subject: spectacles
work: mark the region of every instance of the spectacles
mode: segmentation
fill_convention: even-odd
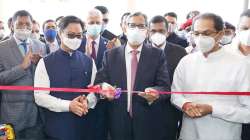
[[[190,33],[195,36],[203,35],[201,36],[213,36],[211,35],[216,34],[219,32],[217,31],[206,31],[202,32],[194,31]]]
[[[108,23],[109,19],[103,19],[104,24],[105,23]]]
[[[77,38],[78,39],[82,39],[83,37],[83,33],[82,32],[80,33],[65,33],[68,38],[72,39]]]
[[[128,27],[132,29],[135,29],[136,27],[141,30],[147,29],[145,28],[147,27],[146,24],[138,24],[138,25],[134,23],[128,23]]]

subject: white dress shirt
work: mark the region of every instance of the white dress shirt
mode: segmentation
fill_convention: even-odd
[[[164,44],[159,47],[160,49],[164,51],[166,46],[166,41]],[[157,46],[153,43],[151,43],[153,47],[158,48]]]
[[[125,48],[125,56],[126,66],[127,82],[128,97],[127,108],[128,113],[130,108],[130,102],[131,104],[130,99],[131,99],[130,97],[132,96],[131,91],[131,62],[132,52],[133,48],[129,46],[128,42],[127,45]],[[140,54],[141,56],[142,45],[136,49],[139,53],[137,55],[137,59],[139,64]]]
[[[69,112],[69,105],[71,101],[58,98],[50,95],[50,91],[45,91],[35,90],[34,93],[35,102],[40,106],[41,106],[48,109],[48,110],[56,112]],[[45,65],[43,58],[39,61],[35,72],[34,83],[34,87],[42,87],[49,88],[50,86],[50,82],[49,78]],[[97,102],[96,95],[95,97],[94,93],[90,93],[87,97],[88,103],[88,107],[92,109],[94,109]],[[96,63],[92,60],[93,62],[92,73],[91,80],[91,84],[89,85],[93,85],[97,70],[95,64]]]
[[[179,63],[175,71],[172,87],[172,91],[181,92],[190,92],[194,91],[199,92],[208,92],[225,91],[223,92],[232,91],[249,91],[250,83],[248,78],[249,74],[249,71],[245,61],[238,57],[228,52],[223,48],[213,53],[209,54],[206,59],[201,52],[196,52],[186,56]],[[250,123],[250,96],[209,95],[175,94],[171,94],[171,102],[181,110],[185,102],[190,102],[208,104],[212,106],[212,113],[203,117],[193,119],[184,114],[183,119],[182,127],[180,135],[180,140],[240,140],[242,123]]]
[[[49,45],[50,53],[57,51],[60,47],[59,44],[55,38],[55,41],[51,43],[45,40],[48,45]]]

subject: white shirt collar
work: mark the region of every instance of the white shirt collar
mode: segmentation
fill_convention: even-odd
[[[92,41],[95,41],[96,44],[99,44],[100,39],[100,35],[94,40],[92,40],[87,34],[87,40],[90,44]]]
[[[165,50],[166,46],[166,40],[165,42],[162,46],[158,47],[162,50]],[[153,47],[159,48],[153,44],[155,43],[151,43]]]
[[[134,50],[129,44],[128,42],[125,48],[126,53],[130,54],[132,50],[133,51]],[[141,44],[136,50],[139,52],[141,52],[143,44]]]
[[[17,44],[18,47],[22,42],[23,44],[23,41],[22,41],[18,39],[17,39],[15,35],[13,35],[14,38]],[[29,37],[26,42],[27,44],[31,44],[31,40],[32,41]]]

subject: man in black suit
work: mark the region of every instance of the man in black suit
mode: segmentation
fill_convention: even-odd
[[[87,30],[86,34],[87,35],[83,38],[82,43],[79,49],[78,50],[86,54],[94,59],[96,64],[97,69],[100,69],[103,57],[104,51],[106,50],[107,40],[101,36],[101,30],[103,22],[102,17],[103,19],[102,14],[99,10],[95,9],[93,9],[88,12],[86,23]]]
[[[86,54],[94,60],[96,65],[98,71],[101,68],[103,56],[105,51],[106,51],[107,40],[102,37],[101,34],[101,30],[103,21],[103,17],[101,12],[97,9],[93,9],[88,12],[86,23],[86,28],[87,30],[86,35],[83,39],[81,45],[78,49],[80,51]],[[107,113],[107,101],[103,100],[102,100],[96,105],[95,110],[96,110],[95,115],[99,117],[95,120],[95,137],[97,137],[93,140],[106,140],[107,138],[108,132]]]
[[[106,91],[101,94],[109,100],[108,108],[110,132],[112,140],[166,140],[168,131],[165,121],[168,117],[166,113],[164,113],[166,104],[169,97],[169,95],[161,95],[156,91],[169,91],[170,89],[168,70],[164,52],[160,49],[145,45],[143,43],[147,35],[148,28],[147,25],[147,19],[145,15],[139,12],[137,12],[128,16],[128,21],[125,32],[128,38],[128,42],[126,46],[123,46],[112,49],[105,52],[102,67],[98,72],[96,78],[95,83],[101,85],[102,89]],[[114,100],[114,86],[118,87],[124,90],[128,90],[128,92],[121,94],[120,98]],[[141,91],[141,93],[135,93],[132,91]]]
[[[172,43],[167,42],[166,39],[168,32],[168,23],[164,17],[162,16],[154,16],[149,23],[149,40],[154,48],[155,47],[162,49],[165,53],[165,59],[167,60],[168,64],[168,70],[170,78],[170,82],[172,83],[174,71],[182,57],[183,57],[187,54],[184,48]],[[169,131],[168,130],[167,136],[169,137],[165,140],[173,140],[177,139],[177,134],[179,126],[178,127],[178,122],[180,122],[182,118],[182,113],[178,110],[171,104],[170,100],[167,101],[167,105],[165,108],[167,113],[168,119],[165,120]]]
[[[167,38],[167,41],[172,43],[177,44],[185,48],[189,45],[186,39],[184,39],[180,37],[176,34],[177,26],[177,14],[173,12],[169,12],[164,15],[164,16],[167,21],[169,25],[169,26],[168,30],[169,34]]]

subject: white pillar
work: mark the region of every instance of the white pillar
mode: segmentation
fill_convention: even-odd
[[[244,1],[243,5],[244,3],[243,7],[243,11],[247,10],[247,8],[248,10],[249,0],[244,0]]]

